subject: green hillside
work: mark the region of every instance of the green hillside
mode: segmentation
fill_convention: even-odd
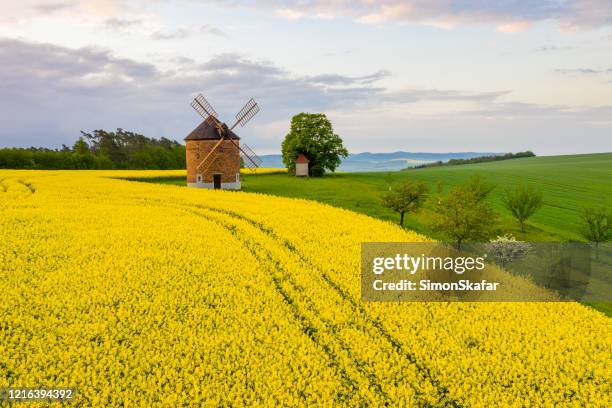
[[[320,179],[299,179],[286,175],[248,176],[243,177],[244,190],[248,191],[312,199],[371,215],[375,217],[395,221],[398,216],[380,205],[380,195],[388,188],[389,182],[397,182],[407,178],[422,181],[429,185],[431,194],[435,196],[441,186],[444,193],[453,185],[464,182],[476,172],[497,186],[492,195],[492,202],[501,216],[500,229],[523,239],[537,240],[580,239],[577,233],[580,211],[585,206],[612,206],[612,153],[583,155],[538,157],[477,164],[408,170],[391,173],[350,173],[330,175]],[[505,187],[518,183],[532,184],[544,192],[544,207],[530,219],[527,234],[522,234],[508,212],[502,205],[500,199]],[[426,226],[431,214],[432,205],[428,204],[421,213],[408,218],[407,227],[432,235]]]
[[[491,197],[493,204],[500,215],[499,233],[510,233],[523,240],[538,241],[581,239],[577,232],[581,208],[588,206],[606,206],[612,208],[612,153],[523,158],[497,162],[407,170],[389,173],[351,173],[331,174],[321,178],[297,178],[285,174],[243,175],[243,191],[311,199],[370,215],[374,217],[397,222],[397,215],[380,205],[380,195],[388,189],[389,184],[406,179],[423,180],[429,187],[432,198],[421,212],[415,215],[408,215],[405,223],[407,228],[435,237],[426,225],[432,216],[432,202],[439,191],[447,192],[453,185],[464,182],[474,174],[478,173],[488,181],[497,185]],[[504,188],[518,183],[531,184],[542,190],[544,195],[544,207],[530,219],[526,233],[521,233],[517,224],[500,202]],[[157,181],[184,185],[185,181],[182,177]]]

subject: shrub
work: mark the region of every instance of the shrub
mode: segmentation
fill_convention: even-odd
[[[507,264],[520,258],[527,254],[531,247],[531,245],[525,242],[518,241],[511,235],[502,235],[504,236],[499,236],[488,244],[486,246],[487,251],[492,255],[499,264],[503,267]]]

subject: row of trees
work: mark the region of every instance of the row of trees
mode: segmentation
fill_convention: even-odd
[[[464,242],[486,242],[498,233],[497,226],[498,216],[487,199],[496,186],[481,179],[480,175],[475,175],[465,184],[454,186],[447,195],[439,196],[434,205],[435,214],[430,226],[432,230],[460,245]],[[423,183],[409,180],[392,186],[382,198],[383,205],[400,214],[400,225],[403,225],[405,214],[418,211],[428,198],[428,187]],[[532,187],[527,187],[520,184],[506,189],[502,196],[502,203],[519,223],[521,231],[525,231],[525,222],[542,207],[543,194]],[[587,208],[582,211],[580,234],[588,241],[598,244],[612,239],[612,213],[604,208]]]
[[[498,161],[513,159],[518,158],[533,157],[537,156],[531,151],[523,151],[525,152],[509,153],[498,155],[482,156],[466,159],[451,159],[445,162],[441,161],[437,161],[432,163],[427,163],[420,165],[414,166],[414,168],[423,168],[432,167],[447,166],[469,164]]]
[[[96,130],[91,133],[81,132],[81,136],[72,147],[63,145],[61,149],[29,148],[10,148],[0,149],[0,168],[27,169],[180,169],[185,168],[185,147],[178,142],[165,138],[157,139],[148,137],[118,128],[115,132]]]

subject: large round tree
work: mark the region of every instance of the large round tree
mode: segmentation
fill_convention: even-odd
[[[304,154],[309,160],[309,175],[318,176],[327,171],[335,171],[341,162],[341,157],[348,157],[348,150],[343,146],[342,140],[333,130],[332,125],[325,114],[300,113],[292,117],[290,132],[286,136],[282,144],[282,155],[283,161],[291,173],[295,171],[295,161],[299,154]]]

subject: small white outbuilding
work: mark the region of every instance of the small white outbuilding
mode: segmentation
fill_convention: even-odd
[[[295,161],[295,175],[297,176],[308,177],[309,173],[309,160],[302,154],[300,154]]]

